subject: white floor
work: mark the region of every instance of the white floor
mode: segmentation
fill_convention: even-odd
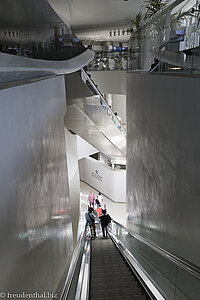
[[[112,201],[104,195],[102,195],[103,197],[103,204],[106,205],[107,212],[111,217],[114,220],[126,226],[126,214],[127,216],[126,209],[126,203],[116,203]],[[96,195],[94,196],[98,195],[98,191],[93,188],[85,183],[81,181],[80,183],[81,197],[81,217],[84,224],[85,212],[87,211],[88,207],[88,196],[91,190]]]

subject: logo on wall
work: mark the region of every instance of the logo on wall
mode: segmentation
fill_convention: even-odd
[[[98,180],[102,182],[102,176],[100,176],[98,170],[96,170],[92,172],[92,176],[96,178]]]

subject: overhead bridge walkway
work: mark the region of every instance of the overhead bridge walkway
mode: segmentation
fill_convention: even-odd
[[[87,229],[82,233],[73,255],[71,265],[65,283],[60,300],[149,300],[172,300],[176,299],[185,300],[189,299],[194,300],[200,299],[200,270],[195,266],[177,257],[140,236],[131,232],[122,225],[117,222],[113,221],[109,230],[109,238],[103,238],[101,233],[97,232],[97,238],[91,239]]]

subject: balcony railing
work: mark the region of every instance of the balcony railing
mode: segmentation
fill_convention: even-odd
[[[166,72],[193,73],[198,74],[200,71],[200,8],[198,1],[190,0],[176,0],[164,10],[156,14],[137,31],[133,32],[129,44],[129,49],[128,70],[143,70],[148,71],[153,69],[159,61],[158,67],[152,71]]]
[[[88,72],[89,71],[104,71],[108,70],[110,71],[123,70],[127,70],[127,66],[128,52],[126,51],[117,51],[115,52],[106,52],[96,53],[94,58],[92,62],[91,61],[87,67]]]

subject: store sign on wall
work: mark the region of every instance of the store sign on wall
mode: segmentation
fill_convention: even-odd
[[[98,170],[96,170],[92,172],[92,176],[98,180],[102,182],[102,175],[101,177]]]

